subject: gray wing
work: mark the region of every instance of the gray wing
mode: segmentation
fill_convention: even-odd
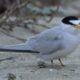
[[[36,42],[34,47],[32,48],[36,51],[38,51],[43,54],[46,54],[58,51],[59,50],[63,49],[62,42],[59,38],[58,40],[54,40],[50,41],[51,40],[47,41],[48,40],[44,41]]]
[[[55,32],[53,29],[53,31],[49,30],[51,31],[44,32],[30,39],[30,40],[27,42],[31,44],[32,50],[37,51],[38,51],[43,54],[47,54],[50,53],[55,52],[62,49],[63,47],[62,42],[63,38],[62,37],[62,33],[58,31],[60,31],[60,30]]]

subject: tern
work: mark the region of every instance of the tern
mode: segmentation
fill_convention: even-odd
[[[61,58],[63,58],[72,53],[78,46],[80,42],[80,35],[79,31],[80,27],[80,19],[78,17],[72,16],[66,16],[68,17],[64,17],[61,21],[61,24],[52,28],[48,29],[44,31],[29,38],[28,39],[25,43],[18,44],[12,45],[0,45],[0,51],[5,51],[20,52],[27,52],[25,53],[29,52],[38,57],[45,60],[50,60],[52,64],[54,59],[58,59],[63,67],[63,65],[64,65],[61,60]]]

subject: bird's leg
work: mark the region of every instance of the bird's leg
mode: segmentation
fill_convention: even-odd
[[[53,65],[53,60],[51,58],[51,65]]]
[[[65,66],[64,65],[61,60],[60,58],[58,59],[61,65],[61,66]]]

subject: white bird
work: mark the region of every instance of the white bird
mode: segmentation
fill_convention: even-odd
[[[55,28],[48,29],[28,39],[25,43],[13,45],[0,45],[0,51],[13,51],[28,52],[32,52],[32,53],[40,58],[44,59],[45,60],[50,60],[52,64],[53,60],[54,59],[58,59],[60,62],[62,66],[64,64],[62,63],[61,58],[63,58],[72,53],[77,47],[79,45],[80,41],[79,31],[78,31],[80,27],[80,19],[76,18],[78,17],[73,16],[69,16],[67,17],[66,17],[62,19],[62,23],[58,26],[53,27]]]

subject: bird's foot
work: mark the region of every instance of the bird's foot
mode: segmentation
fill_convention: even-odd
[[[62,67],[66,66],[62,63],[62,62],[60,58],[58,59]]]

